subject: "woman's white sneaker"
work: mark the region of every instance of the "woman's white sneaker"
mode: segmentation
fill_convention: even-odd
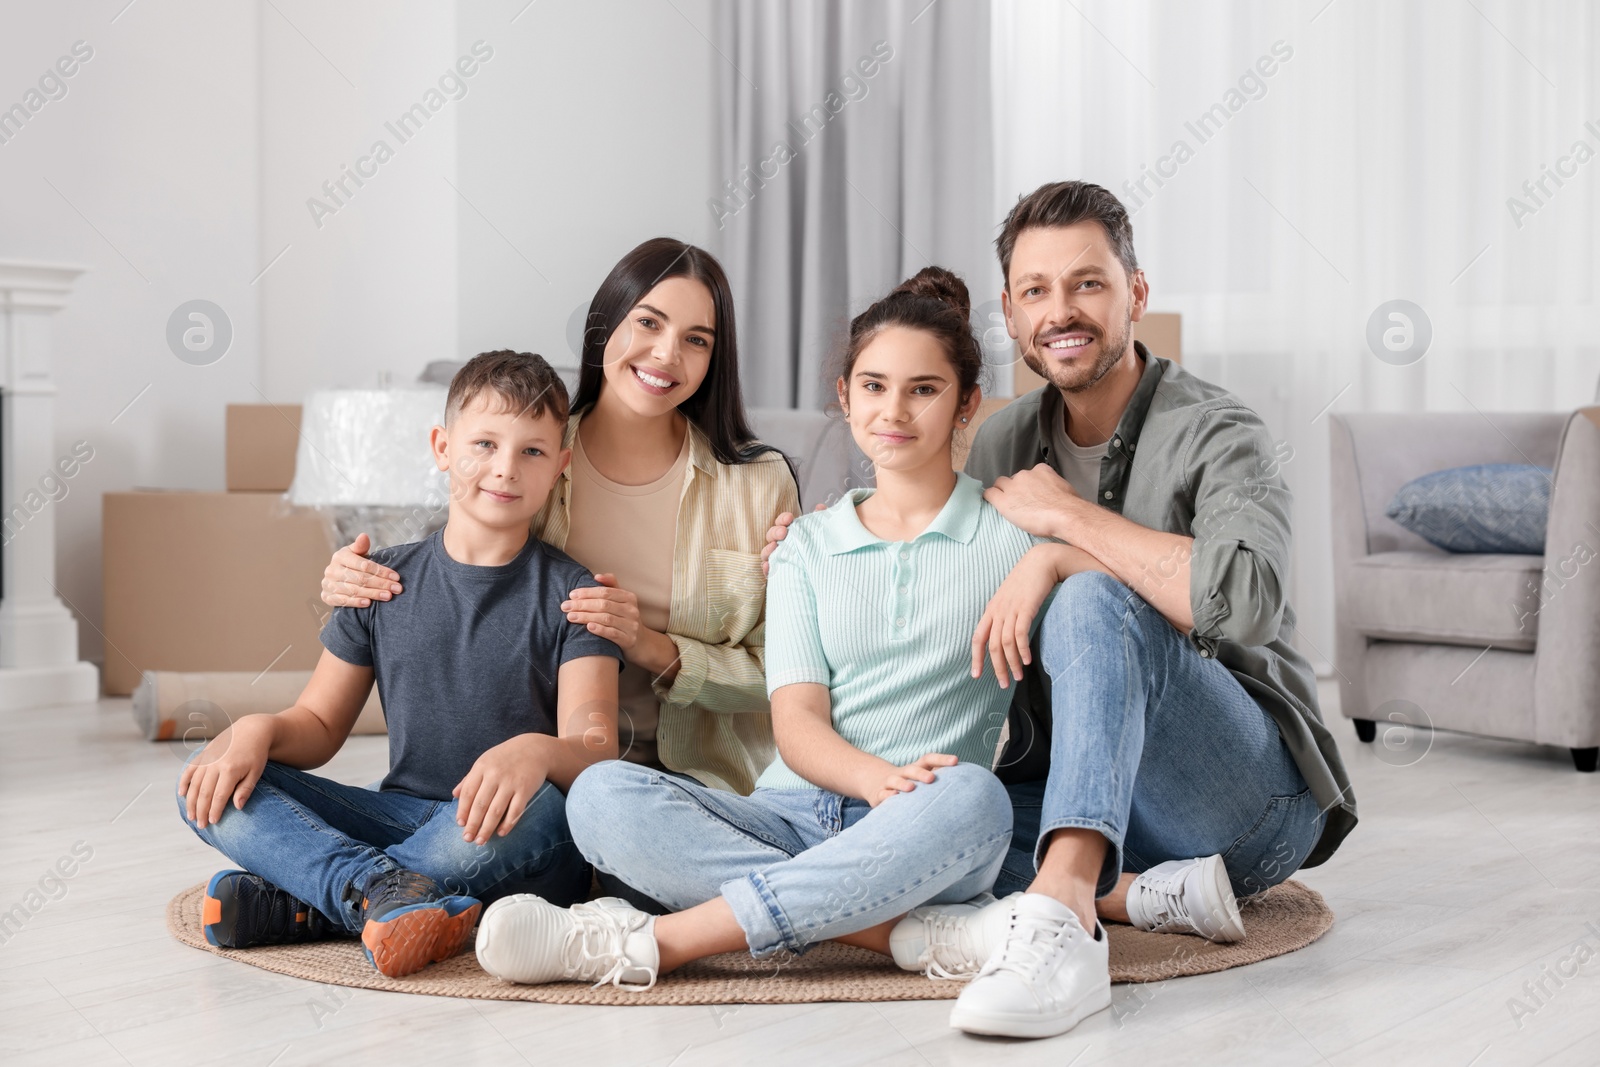
[[[531,893],[504,897],[485,910],[479,923],[475,948],[478,962],[487,973],[512,983],[537,984],[560,981],[583,981],[601,985],[609,983],[623,989],[644,990],[654,986],[659,968],[659,952],[654,933],[654,917],[617,898],[603,898],[562,909]]]
[[[1020,893],[1001,901],[986,893],[970,901],[954,904],[920,906],[910,911],[890,933],[891,955],[897,965],[908,971],[919,971],[934,979],[967,979],[976,975],[984,963],[1001,945],[1009,928],[1011,905]]]
[[[1240,941],[1246,936],[1241,914],[1221,855],[1213,855],[1205,858],[1166,861],[1138,875],[1129,887],[1126,906],[1130,920],[1135,927],[1145,931],[1191,933],[1215,942],[1224,943]]]
[[[959,996],[949,1018],[951,1026],[969,1033],[1034,1038],[1054,1036],[1068,1031],[1082,1019],[1110,1006],[1108,939],[1097,921],[1095,935],[1085,931],[1075,913],[1063,903],[1045,895],[1028,893],[1010,900],[1008,932],[1002,945]]]

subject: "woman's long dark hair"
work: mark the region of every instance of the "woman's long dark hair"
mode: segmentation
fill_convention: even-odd
[[[668,278],[687,276],[703,283],[713,299],[715,339],[706,377],[693,395],[678,405],[678,410],[705,434],[718,461],[731,465],[746,463],[767,452],[780,451],[758,441],[748,424],[740,387],[734,304],[730,287],[718,261],[705,250],[669,237],[649,238],[625,255],[605,278],[590,304],[583,338],[579,382],[572,409],[580,413],[597,402],[604,380],[604,350],[611,336],[647,292]]]

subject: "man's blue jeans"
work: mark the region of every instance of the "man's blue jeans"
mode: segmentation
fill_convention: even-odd
[[[1163,861],[1221,854],[1237,895],[1256,894],[1284,880],[1300,866],[1320,835],[1324,817],[1272,720],[1221,662],[1201,656],[1179,631],[1129,587],[1102,572],[1082,572],[1061,584],[1041,626],[1038,657],[1051,680],[1050,770],[1046,781],[1011,784],[1015,834],[994,892],[1003,895],[1027,888],[1052,831],[1070,826],[1097,830],[1109,843],[1097,895],[1110,893],[1122,871],[1142,871]]]
[[[463,840],[456,800],[434,801],[403,794],[342,784],[270,761],[242,810],[229,803],[220,819],[200,830],[187,818],[184,796],[176,796],[180,814],[197,835],[240,867],[260,876],[309,904],[353,934],[360,934],[359,891],[367,876],[378,870],[408,869],[430,876],[449,893],[474,897],[486,903],[510,893],[533,892],[564,906],[586,899],[591,872],[573,843],[567,827],[562,793],[546,782],[511,832],[482,846]]]
[[[612,875],[675,912],[723,896],[731,907],[753,955],[763,958],[781,950],[799,952],[809,945],[880,924],[922,904],[963,902],[990,888],[1009,844],[1011,812],[1006,790],[986,767],[964,764],[935,771],[936,780],[886,800],[877,807],[821,789],[758,789],[748,797],[706,787],[684,777],[617,760],[587,768],[570,790],[568,813],[575,842],[600,872]]]

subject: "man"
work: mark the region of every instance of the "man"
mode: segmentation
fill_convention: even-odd
[[[1075,573],[1059,585],[1031,650],[1013,634],[991,634],[986,651],[997,661],[1040,662],[1045,670],[1020,671],[1009,745],[1001,764],[1016,814],[1012,848],[991,904],[916,908],[895,932],[937,973],[976,975],[952,1010],[951,1025],[970,1032],[1035,1038],[1061,1033],[1110,1003],[1107,940],[1096,916],[1223,941],[1245,936],[1234,896],[1262,892],[1300,868],[1324,862],[1356,823],[1355,802],[1336,745],[1321,720],[1313,671],[1292,644],[1296,618],[1284,592],[1290,563],[1289,494],[1279,471],[1293,449],[1272,442],[1261,419],[1240,400],[1132,341],[1131,327],[1145,312],[1149,286],[1136,261],[1128,215],[1114,195],[1092,183],[1060,181],[1020,198],[997,239],[1007,328],[1025,362],[1049,384],[997,411],[978,430],[965,470],[989,486],[984,496],[1018,527],[1079,546],[1112,571]]]

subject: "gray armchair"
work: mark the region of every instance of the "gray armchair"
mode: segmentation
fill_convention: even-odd
[[[1593,772],[1600,754],[1600,406],[1569,413],[1458,413],[1332,415],[1331,423],[1333,547],[1336,606],[1335,664],[1341,675],[1342,708],[1363,741],[1372,741],[1386,701],[1405,700],[1420,707],[1433,728],[1570,748],[1577,770]],[[1481,463],[1530,463],[1555,468],[1545,556],[1446,553],[1393,522],[1383,512],[1400,486],[1428,472]]]

